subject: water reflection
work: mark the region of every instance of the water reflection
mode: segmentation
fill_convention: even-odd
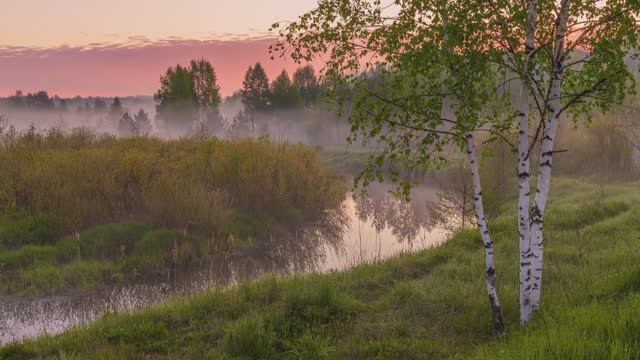
[[[216,285],[232,284],[242,279],[255,278],[267,273],[286,274],[301,272],[342,270],[359,264],[374,262],[398,254],[437,245],[445,239],[445,231],[440,228],[429,228],[427,204],[437,198],[436,189],[424,187],[415,188],[411,202],[402,202],[388,193],[390,187],[385,185],[372,185],[367,196],[349,196],[339,209],[330,210],[314,223],[297,230],[263,235],[259,238],[239,241],[231,237],[217,243],[197,269],[178,267],[165,281],[152,284],[137,284],[125,287],[78,294],[27,299],[5,297],[0,299],[0,344],[49,333],[58,333],[70,327],[86,324],[97,319],[107,312],[136,310],[157,303],[163,302],[174,296],[194,293]]]
[[[343,252],[337,252],[327,249],[327,258],[320,270],[341,270],[361,264],[379,261],[401,253],[419,250],[438,245],[446,239],[446,231],[440,227],[434,226],[429,220],[429,212],[427,205],[435,202],[437,198],[437,189],[432,187],[420,186],[413,190],[411,202],[402,201],[390,194],[391,186],[384,184],[371,184],[366,195],[359,194],[346,200],[346,209],[350,224],[342,238],[343,244]]]

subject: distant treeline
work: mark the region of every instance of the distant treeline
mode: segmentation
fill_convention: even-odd
[[[153,96],[64,98],[41,91],[26,94],[18,89],[14,95],[0,99],[0,116],[4,115],[12,124],[19,123],[23,129],[32,123],[39,129],[57,126],[65,128],[86,127],[121,136],[137,136],[154,135],[164,137],[177,137],[192,134],[215,135],[219,137],[256,137],[264,135],[315,144],[344,144],[348,133],[348,123],[339,124],[338,117],[325,106],[329,88],[310,65],[299,67],[291,76],[284,70],[273,80],[269,79],[262,65],[257,63],[247,69],[242,88],[226,98],[222,97],[213,65],[208,60],[191,60],[188,66],[178,64],[169,68],[160,78],[160,87]]]
[[[168,69],[161,79],[161,86],[154,96],[156,104],[156,119],[159,127],[163,127],[170,132],[193,128],[219,134],[223,128],[231,136],[245,136],[268,133],[268,122],[280,121],[289,113],[317,107],[326,88],[319,81],[315,71],[310,65],[298,68],[293,74],[293,78],[284,70],[271,82],[260,62],[250,66],[245,75],[242,88],[226,99],[224,103],[240,102],[242,106],[227,119],[221,112],[220,107],[224,105],[213,66],[207,60],[194,60],[186,67],[179,64]]]

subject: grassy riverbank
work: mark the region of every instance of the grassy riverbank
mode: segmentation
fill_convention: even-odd
[[[459,232],[444,246],[417,254],[401,256],[379,264],[361,266],[342,273],[265,279],[240,285],[224,291],[213,291],[132,314],[110,314],[89,327],[2,348],[0,358],[18,359],[36,357],[87,358],[283,358],[301,359],[344,358],[380,359],[469,358],[541,359],[598,358],[634,359],[640,352],[640,232],[640,192],[636,183],[602,187],[567,179],[560,179],[553,184],[553,197],[546,223],[546,257],[543,290],[543,310],[526,331],[518,327],[517,241],[514,216],[504,213],[490,224],[496,248],[500,295],[509,328],[507,338],[499,341],[493,337],[482,275],[483,257],[480,239],[475,230]]]

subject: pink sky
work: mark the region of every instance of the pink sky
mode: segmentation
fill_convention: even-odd
[[[290,60],[279,58],[271,61],[268,47],[274,40],[270,38],[238,40],[174,40],[151,42],[144,45],[125,46],[117,45],[108,45],[89,47],[63,47],[47,49],[16,48],[0,50],[0,96],[6,96],[14,93],[17,88],[26,92],[46,89],[51,95],[57,94],[63,97],[81,96],[152,95],[158,87],[160,77],[168,67],[179,63],[185,65],[192,59],[205,58],[211,61],[216,71],[223,95],[228,95],[241,87],[244,74],[248,67],[260,61],[272,80],[284,67],[291,74],[298,66]]]
[[[46,0],[4,0],[0,19],[0,96],[6,96],[18,89],[28,92],[42,89],[65,97],[79,95],[83,96],[150,95],[157,89],[160,76],[167,68],[177,63],[186,64],[193,58],[206,58],[214,64],[223,93],[229,95],[241,86],[242,78],[247,67],[260,60],[271,78],[284,68],[291,71],[296,67],[291,61],[282,59],[271,60],[267,49],[272,40],[266,32],[272,23],[294,19],[315,6],[318,0],[182,0],[177,3],[173,0],[113,0],[106,2],[79,0],[60,0],[53,2]]]

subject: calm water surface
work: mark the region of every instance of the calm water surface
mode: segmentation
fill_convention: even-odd
[[[384,185],[372,185],[367,196],[348,197],[343,205],[340,224],[327,230],[321,225],[295,233],[290,240],[267,243],[263,249],[256,249],[256,256],[235,256],[231,254],[213,262],[203,270],[180,275],[175,281],[155,284],[135,284],[124,287],[70,295],[24,298],[0,297],[0,345],[40,335],[59,333],[71,327],[88,324],[108,312],[135,310],[166,301],[173,297],[198,292],[211,287],[234,283],[241,279],[255,278],[267,273],[286,274],[315,271],[324,272],[347,269],[360,264],[379,261],[404,252],[411,252],[438,245],[445,240],[446,234],[444,229],[427,227],[427,202],[436,200],[436,189],[421,186],[415,189],[412,201],[408,203],[398,200],[388,193],[389,187]]]

